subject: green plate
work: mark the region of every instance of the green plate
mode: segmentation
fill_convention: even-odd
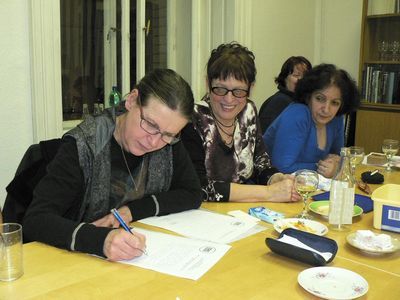
[[[310,203],[309,206],[309,210],[315,213],[325,217],[328,217],[329,207],[329,200],[323,200],[319,201],[315,201]],[[354,217],[361,215],[363,213],[363,209],[360,207],[356,205],[354,205],[354,209],[353,216]]]

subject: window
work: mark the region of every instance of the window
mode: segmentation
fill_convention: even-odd
[[[167,67],[167,5],[166,0],[141,0],[137,8],[136,0],[125,1],[121,0],[94,0],[90,1],[72,0],[60,0],[61,67],[62,85],[62,108],[64,121],[79,120],[82,116],[83,106],[87,106],[90,113],[93,113],[95,104],[108,104],[107,98],[112,86],[117,86],[123,94],[129,91],[143,74],[138,75],[138,60],[145,60],[141,64],[145,66],[145,72],[158,68]],[[141,44],[136,45],[141,39],[142,34],[145,41],[144,56],[140,57]],[[137,29],[137,19],[145,17],[145,27]],[[144,16],[140,8],[144,6]]]

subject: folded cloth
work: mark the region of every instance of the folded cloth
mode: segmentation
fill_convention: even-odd
[[[373,211],[373,202],[370,197],[364,195],[356,194],[355,195],[355,205],[357,205],[362,208],[364,213],[369,213],[367,212]],[[313,200],[317,201],[322,200],[329,200],[330,194],[330,192],[327,192],[312,196]]]

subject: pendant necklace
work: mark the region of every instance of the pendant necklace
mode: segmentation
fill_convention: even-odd
[[[129,167],[127,161],[122,145],[122,143],[121,141],[120,147],[121,151],[124,161],[126,167],[132,182],[134,186],[135,191],[137,192],[138,190],[138,186],[137,186],[135,181],[133,177]],[[144,162],[142,157],[142,159],[140,171],[138,174],[140,181],[140,176],[142,172]],[[118,133],[120,134],[119,127],[118,129]],[[121,139],[122,139],[121,135],[120,138]],[[140,183],[139,181],[138,183]]]

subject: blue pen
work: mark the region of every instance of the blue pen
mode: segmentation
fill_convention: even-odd
[[[114,208],[110,210],[112,211],[111,212],[118,221],[120,224],[126,231],[131,233],[132,234],[131,230],[128,226],[124,221],[117,210]]]
[[[119,213],[117,209],[113,208],[112,210],[111,208],[111,212],[118,221],[120,224],[125,230],[133,235],[133,234],[130,227],[126,224]],[[143,250],[138,248],[138,250],[142,251],[143,253],[147,255],[147,254],[146,250]]]

